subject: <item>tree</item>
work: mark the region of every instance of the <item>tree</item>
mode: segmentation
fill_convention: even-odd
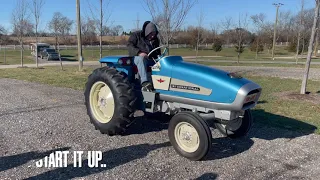
[[[112,29],[112,35],[115,36],[119,36],[121,31],[123,31],[123,27],[120,25],[116,25],[118,26],[114,26]]]
[[[25,0],[17,0],[17,4],[12,13],[12,17],[11,21],[14,29],[14,33],[16,33],[18,40],[20,44],[21,50],[21,67],[23,67],[23,53],[24,47],[23,49],[24,42],[24,38],[27,33],[28,35],[28,28],[30,28],[29,15],[27,9],[27,8],[29,5],[27,1]]]
[[[314,13],[314,18],[313,23],[312,30],[309,43],[307,58],[305,69],[305,71],[302,82],[301,91],[301,92],[299,93],[304,94],[306,93],[306,89],[308,77],[311,61],[313,49],[314,47],[314,43],[316,35],[316,31],[318,30],[318,26],[319,20],[318,21],[319,16],[320,4],[320,0],[315,0],[316,8],[315,6]]]
[[[55,47],[56,51],[58,49],[59,39],[59,34],[61,26],[61,20],[63,16],[60,12],[55,12],[53,16],[53,17],[49,23],[49,29],[53,32],[55,39]]]
[[[225,32],[229,31],[233,24],[233,22],[232,17],[226,17],[224,18],[226,19],[221,21],[221,25],[224,31]],[[224,38],[226,39],[226,44],[229,45],[230,43],[230,38],[228,35]],[[225,34],[224,32],[223,34]]]
[[[40,18],[42,12],[41,12],[44,5],[44,0],[32,0],[32,4],[31,11],[34,17],[35,32],[36,38],[36,44],[38,44],[38,29]],[[38,69],[38,48],[36,48],[36,66]]]
[[[88,44],[93,45],[93,42],[97,40],[96,37],[96,22],[88,17],[89,18],[82,18],[83,20],[81,24],[81,26],[82,40],[83,44]]]
[[[298,62],[298,54],[301,54],[299,53],[300,51],[300,47],[301,31],[302,29],[300,28],[303,28],[303,20],[304,14],[303,16],[304,4],[304,0],[301,0],[301,11],[300,20],[300,24],[298,26],[298,37],[297,44],[296,49],[297,47],[296,52],[296,65]]]
[[[219,52],[222,51],[222,47],[223,43],[221,39],[216,37],[213,42],[213,49],[215,52]]]
[[[219,29],[220,28],[220,24],[218,23],[214,23],[216,24],[211,23],[210,25],[212,34],[212,43],[214,43],[216,38],[217,38]]]
[[[264,50],[263,43],[262,45],[261,41],[258,40],[258,37],[256,37],[255,41],[251,44],[250,49],[252,51],[256,52],[256,58],[257,60],[257,55],[258,53],[263,51]]]
[[[163,0],[159,2],[159,0],[144,0],[144,1],[147,6],[149,14],[153,17],[152,18],[153,22],[158,26],[160,32],[160,36],[162,43],[169,47],[169,43],[172,38],[180,28],[192,6],[196,3],[196,0],[171,0],[169,3],[169,0]]]
[[[263,26],[261,35],[261,39],[265,44],[269,54],[270,54],[270,50],[272,49],[273,45],[274,27],[274,25],[270,22],[265,22]]]
[[[196,50],[196,61],[197,63],[197,58],[200,44],[202,44],[206,39],[205,35],[204,34],[204,30],[202,26],[203,26],[203,22],[204,18],[203,12],[204,11],[200,10],[200,13],[198,17],[197,18],[198,22],[197,33]]]
[[[260,39],[261,35],[261,29],[263,28],[265,17],[266,17],[265,14],[261,13],[256,15],[251,16],[251,18],[255,26],[256,31],[257,35],[254,43],[256,44],[253,46],[252,46],[251,50],[255,49],[256,53],[256,60],[258,57],[258,52],[263,51],[263,46]],[[262,44],[262,49],[261,47]]]
[[[72,27],[73,23],[73,21],[64,16],[59,12],[55,12],[53,16],[53,17],[49,23],[49,29],[53,32],[55,39],[55,48],[58,52],[60,55],[60,40],[62,37],[66,37],[69,33]],[[60,65],[62,71],[63,69],[62,62],[60,56],[59,61],[60,59]],[[64,38],[64,42],[66,42],[66,38]]]
[[[235,38],[236,43],[235,47],[236,49],[237,54],[238,52],[237,59],[238,59],[237,63],[239,63],[240,58],[240,54],[242,54],[244,50],[244,45],[247,33],[246,29],[248,25],[247,16],[247,14],[245,14],[245,16],[241,18],[240,14],[239,17],[239,18],[236,30],[235,29],[236,35],[236,40]]]
[[[89,3],[89,0],[87,0],[91,14],[91,18],[97,23],[97,31],[98,29],[100,40],[99,38],[100,43],[100,47],[99,45],[100,51],[100,60],[102,57],[102,36],[107,34],[105,30],[109,28],[106,25],[108,22],[111,15],[111,13],[109,14],[105,13],[110,11],[107,11],[107,7],[109,6],[110,0],[98,0],[100,3],[100,8],[95,7],[93,4]],[[100,18],[97,18],[98,17]]]
[[[53,17],[49,23],[49,28],[53,33],[55,37],[55,49],[57,49],[59,50],[60,39],[64,39],[64,43],[66,43],[68,39],[67,38],[71,30],[74,23],[74,21],[73,21],[68,18],[64,16],[59,12],[55,12],[53,16]]]
[[[6,64],[6,45],[9,41],[9,39],[7,35],[8,32],[7,31],[4,27],[0,25],[0,45],[4,45],[5,46],[4,49],[4,64]]]

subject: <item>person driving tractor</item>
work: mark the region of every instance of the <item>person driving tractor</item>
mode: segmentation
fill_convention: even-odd
[[[147,61],[152,58],[157,59],[159,54],[161,56],[161,52],[160,47],[157,51],[156,49],[148,58],[148,55],[152,50],[160,46],[160,41],[158,37],[157,38],[158,32],[157,28],[155,24],[149,21],[145,21],[143,25],[142,30],[137,31],[132,33],[129,38],[127,46],[129,52],[129,56],[134,56],[134,63],[136,64],[141,81],[142,89],[142,91],[153,91],[153,87],[152,82],[149,82],[147,76]]]

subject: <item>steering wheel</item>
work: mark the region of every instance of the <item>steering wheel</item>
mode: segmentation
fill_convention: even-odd
[[[159,56],[158,57],[158,58],[154,60],[157,61],[158,61],[162,58],[167,54],[168,48],[166,45],[162,45],[164,46],[160,46],[152,50],[148,55],[148,57],[155,51],[158,49],[163,48],[161,47],[165,47],[164,52]]]

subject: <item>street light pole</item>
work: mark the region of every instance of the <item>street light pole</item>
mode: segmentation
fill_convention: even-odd
[[[281,5],[285,5],[281,3],[274,4],[276,3],[273,3],[274,7],[275,5],[277,9],[276,10],[276,18],[274,28],[274,33],[273,42],[272,57],[273,61],[274,59],[274,53],[275,47],[276,35],[276,31],[278,20],[278,14],[279,8]]]
[[[83,63],[82,49],[81,34],[80,12],[80,0],[76,0],[77,17],[77,35],[78,47],[78,51],[79,67],[79,71],[82,71]]]

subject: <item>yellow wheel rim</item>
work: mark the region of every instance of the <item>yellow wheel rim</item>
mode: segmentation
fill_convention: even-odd
[[[174,133],[177,144],[179,145],[181,149],[189,153],[195,152],[199,147],[200,141],[200,139],[198,133],[194,127],[189,123],[185,122],[180,122],[175,128]]]
[[[97,81],[99,82],[94,83],[90,91],[90,98],[89,96],[90,102],[90,107],[94,117],[100,122],[103,123],[108,123],[112,118],[114,114],[115,105],[114,100],[114,98],[111,90],[107,84],[101,81]]]

